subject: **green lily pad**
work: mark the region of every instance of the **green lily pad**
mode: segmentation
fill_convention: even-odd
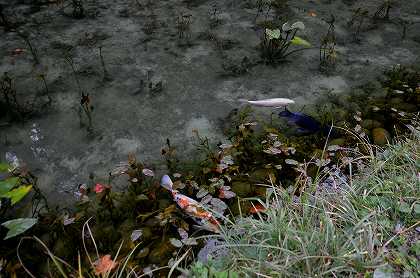
[[[11,201],[12,205],[13,205],[18,202],[24,197],[28,194],[32,187],[32,185],[28,185],[26,186],[21,186],[6,193],[2,195],[2,197],[6,197],[11,199]]]
[[[270,40],[275,39],[279,39],[281,34],[280,30],[278,29],[268,29],[267,27],[266,32],[266,34]]]
[[[5,227],[9,230],[5,238],[4,237],[5,240],[16,236],[23,233],[29,229],[38,222],[36,218],[17,218],[19,219],[15,219],[7,221],[1,224],[1,225]]]
[[[290,42],[295,45],[306,46],[304,47],[309,47],[312,45],[309,42],[297,36],[295,36]]]
[[[8,172],[9,166],[8,164],[4,163],[0,163],[0,172]]]
[[[19,180],[20,179],[16,177],[12,177],[0,182],[0,197],[1,197],[8,192],[14,187],[18,184]]]

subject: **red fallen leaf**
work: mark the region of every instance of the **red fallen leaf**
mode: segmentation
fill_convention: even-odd
[[[104,185],[103,185],[99,183],[98,182],[95,186],[94,190],[97,194],[102,192],[106,189],[111,187]]]
[[[95,267],[95,275],[105,275],[108,273],[117,266],[118,263],[111,260],[111,255],[107,254],[109,255],[105,255],[99,259],[94,263]]]
[[[263,205],[259,204],[255,204],[250,210],[249,212],[252,214],[256,214],[256,213],[265,211],[266,209]]]

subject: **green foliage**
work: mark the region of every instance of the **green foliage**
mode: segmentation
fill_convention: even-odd
[[[268,276],[283,277],[359,276],[388,277],[399,274],[414,278],[420,274],[418,260],[419,248],[414,229],[420,224],[416,210],[420,196],[418,176],[418,160],[420,153],[420,138],[418,128],[413,130],[412,135],[406,138],[400,138],[396,144],[383,151],[369,157],[365,157],[365,169],[335,191],[314,194],[311,190],[305,190],[298,200],[285,190],[273,186],[274,197],[266,205],[267,209],[256,218],[242,217],[224,227],[222,235],[230,251],[226,258],[233,262],[228,269],[237,272],[240,277],[252,276],[258,273]],[[200,264],[192,266],[193,273],[204,273],[202,277],[206,277],[208,269]],[[319,178],[305,188],[322,188],[322,178]],[[227,265],[215,269],[220,272],[228,270]]]
[[[7,221],[1,224],[1,225],[5,227],[9,230],[5,238],[4,239],[6,240],[10,238],[14,237],[23,233],[29,229],[38,222],[36,218],[17,218],[19,219],[15,219]]]
[[[297,36],[296,35],[299,30],[304,30],[305,26],[302,22],[298,21],[291,25],[287,22],[283,25],[281,29],[265,29],[265,32],[260,44],[261,55],[265,62],[271,64],[276,64],[285,60],[287,56],[291,55],[291,54],[305,49],[311,46],[309,42]],[[292,50],[288,49],[292,45],[303,46],[304,48]]]
[[[10,198],[13,205],[17,203],[21,200],[31,191],[32,187],[32,185],[22,185],[17,188],[13,189],[6,193],[2,195],[0,195],[0,197],[3,197]]]

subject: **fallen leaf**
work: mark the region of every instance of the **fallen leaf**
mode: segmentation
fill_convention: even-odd
[[[142,173],[146,176],[154,177],[154,172],[152,170],[148,169],[144,169],[143,168]]]
[[[265,211],[267,209],[261,204],[255,204],[250,210],[249,212],[252,214],[256,214],[256,213]]]
[[[94,263],[95,267],[95,275],[105,275],[108,273],[117,266],[117,263],[115,262],[111,259],[111,255],[107,254],[109,255],[104,255],[103,257],[99,259]]]

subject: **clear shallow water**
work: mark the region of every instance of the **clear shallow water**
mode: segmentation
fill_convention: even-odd
[[[384,70],[398,63],[413,63],[418,60],[420,30],[411,29],[406,40],[401,41],[399,26],[389,23],[381,23],[377,28],[365,29],[360,43],[354,43],[351,32],[346,24],[353,8],[339,1],[329,4],[316,4],[291,1],[288,15],[291,19],[304,21],[306,28],[302,36],[315,45],[318,44],[320,34],[326,33],[327,24],[323,21],[332,11],[337,18],[338,65],[332,76],[319,73],[318,50],[309,50],[292,56],[290,62],[277,67],[258,65],[249,69],[249,73],[236,77],[223,75],[222,63],[227,62],[226,57],[239,62],[245,55],[252,60],[260,57],[257,48],[259,36],[253,27],[254,11],[226,1],[208,1],[193,7],[179,6],[179,1],[166,1],[141,10],[129,1],[104,1],[100,4],[92,7],[100,16],[76,20],[54,13],[54,6],[49,6],[31,15],[30,21],[45,19],[41,25],[34,27],[28,23],[22,27],[31,28],[31,39],[36,46],[53,101],[51,109],[23,124],[17,123],[0,129],[0,158],[5,159],[6,152],[13,152],[34,171],[44,192],[60,203],[72,202],[71,193],[79,183],[84,183],[92,171],[98,179],[105,178],[110,170],[120,161],[125,161],[129,153],[135,153],[138,158],[155,170],[164,171],[160,151],[169,137],[179,152],[188,156],[194,148],[190,140],[193,129],[198,129],[201,135],[209,137],[213,141],[224,140],[221,121],[233,109],[241,105],[235,100],[240,98],[257,99],[273,97],[286,97],[294,99],[298,105],[290,109],[309,109],[314,99],[331,89],[344,93],[352,87],[374,79]],[[42,83],[37,79],[31,56],[23,41],[16,34],[3,32],[0,41],[0,73],[8,71],[15,81],[20,99],[30,98],[44,89]],[[88,136],[86,129],[80,127],[78,112],[80,99],[77,85],[70,67],[62,57],[68,47],[72,56],[82,90],[90,94],[94,108],[93,117],[94,137]],[[193,15],[192,36],[193,42],[190,47],[178,46],[177,29],[173,23],[178,14],[179,7]],[[232,40],[232,46],[221,55],[214,42],[203,38],[202,34],[209,31],[208,12],[215,4],[220,10],[221,24],[210,31],[221,40]],[[406,1],[405,5],[398,7],[390,15],[395,18],[403,16],[418,17],[419,10],[414,1]],[[148,75],[155,84],[162,82],[163,90],[159,93],[140,88],[140,80],[145,80]],[[101,45],[107,69],[112,80],[104,82],[98,50]],[[144,29],[153,18],[151,14],[156,15],[158,26],[151,36]],[[25,49],[22,55],[10,55],[17,48]],[[307,10],[316,10],[317,17],[308,16]],[[258,109],[259,113],[268,114],[268,110]],[[19,5],[20,10],[28,5]],[[127,17],[122,11],[127,9]]]

